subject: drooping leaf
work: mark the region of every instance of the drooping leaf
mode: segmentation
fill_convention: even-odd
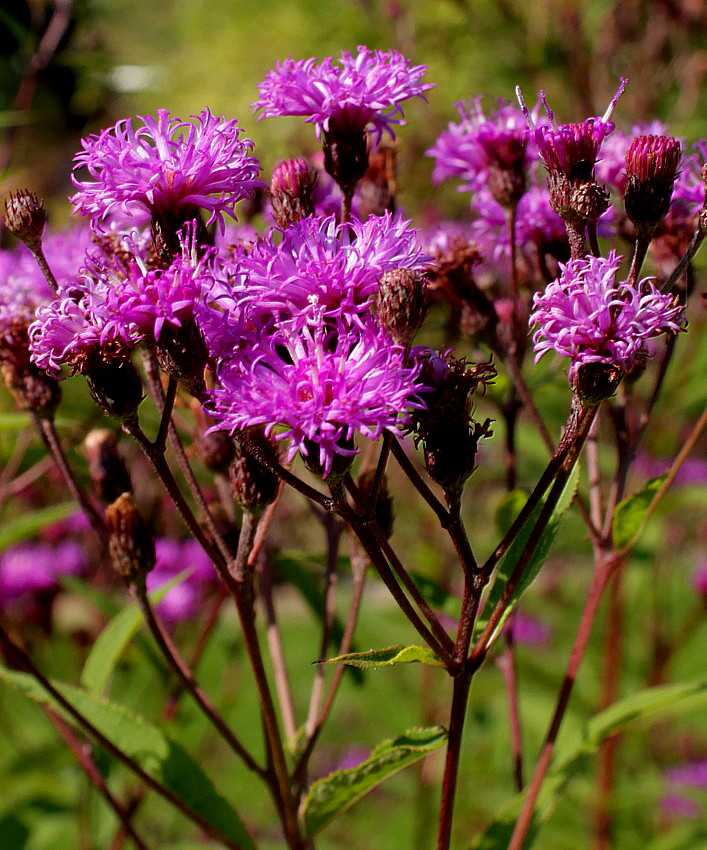
[[[254,845],[237,813],[217,791],[198,763],[177,743],[169,738],[158,728],[122,706],[65,683],[51,682],[57,691],[69,702],[107,738],[135,761],[151,776],[169,789],[193,811],[197,812],[234,846],[248,850],[254,850]],[[78,728],[83,729],[72,716],[31,675],[10,670],[0,665],[0,680],[16,688],[31,700],[49,706]]]
[[[86,659],[80,678],[81,684],[88,692],[97,695],[103,692],[117,664],[143,622],[143,615],[137,604],[131,603],[112,619],[105,627],[94,643]],[[186,569],[168,582],[149,594],[152,605],[157,605],[171,589],[185,580],[194,570]]]
[[[428,648],[412,645],[399,644],[386,648],[346,654],[325,660],[325,663],[341,663],[363,669],[386,667],[399,664],[420,663],[436,666],[443,667],[443,662]]]
[[[312,837],[322,829],[334,818],[383,781],[443,745],[447,736],[446,732],[441,726],[425,728],[415,728],[398,737],[384,741],[375,748],[368,759],[354,768],[337,771],[314,783],[310,788],[304,804],[302,817],[307,837]]]
[[[590,719],[585,728],[584,733],[558,745],[553,764],[545,779],[536,803],[532,826],[524,845],[524,850],[530,850],[542,825],[549,819],[571,779],[576,775],[588,757],[597,751],[602,741],[640,721],[653,721],[665,717],[675,718],[696,708],[696,700],[707,701],[707,680],[682,684],[662,686],[643,690],[621,700]],[[522,793],[512,799],[471,846],[468,850],[505,850],[508,846],[526,794]]]
[[[613,542],[616,549],[620,549],[629,544],[641,531],[646,513],[657,491],[667,478],[668,471],[661,476],[649,479],[641,490],[620,502],[615,509],[612,525]]]
[[[0,551],[25,540],[33,538],[47,525],[64,519],[78,509],[75,502],[67,502],[34,510],[12,520],[5,522],[0,530]]]
[[[520,512],[526,503],[528,496],[524,491],[517,489],[503,495],[499,505],[496,510],[495,515],[495,520],[497,531],[503,536],[510,528],[513,522]]]
[[[575,464],[556,506],[544,531],[503,614],[489,643],[493,643],[514,608],[527,588],[536,577],[547,558],[562,520],[575,496],[579,478],[579,465]],[[492,612],[499,601],[530,537],[533,528],[541,512],[544,502],[541,501],[524,524],[503,558],[482,613],[475,626],[474,635],[475,640],[479,638],[487,624]]]

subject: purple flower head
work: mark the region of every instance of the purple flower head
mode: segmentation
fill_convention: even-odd
[[[550,123],[537,126],[525,104],[519,86],[516,91],[520,104],[535,142],[549,172],[559,172],[570,180],[586,181],[592,179],[595,165],[601,145],[605,138],[613,132],[615,125],[610,119],[627,82],[626,78],[622,78],[620,85],[605,114],[600,118],[589,118],[580,123],[558,124],[543,92],[539,96],[546,110]]]
[[[571,260],[565,265],[560,264],[561,276],[547,286],[544,292],[535,294],[533,304],[534,310],[529,319],[530,324],[539,326],[533,337],[537,362],[550,349],[571,360],[570,377],[571,382],[580,367],[590,363],[605,363],[623,372],[629,371],[644,354],[646,341],[665,332],[679,332],[682,328],[681,309],[670,294],[662,294],[648,278],[634,286],[626,282],[616,284],[616,277],[622,258],[612,250],[607,258],[588,257]]]
[[[259,86],[260,98],[251,106],[261,112],[260,118],[279,116],[305,116],[308,123],[315,123],[318,137],[331,130],[361,132],[370,127],[380,139],[384,130],[394,137],[393,124],[404,124],[401,102],[413,97],[423,97],[423,93],[433,87],[433,83],[423,83],[422,78],[428,69],[424,66],[414,66],[399,53],[370,50],[360,45],[356,56],[344,50],[338,63],[334,58],[298,60],[288,59],[276,66]]]
[[[299,450],[306,456],[314,443],[320,455],[314,459],[328,475],[336,455],[349,456],[357,453],[352,441],[356,432],[376,440],[384,429],[394,430],[408,421],[410,409],[423,406],[417,397],[420,387],[415,381],[420,367],[406,365],[404,348],[393,344],[387,334],[369,319],[361,328],[361,316],[355,325],[345,316],[326,320],[319,311],[311,314],[309,322],[297,331],[282,327],[254,333],[250,345],[239,359],[221,362],[218,372],[222,387],[212,392],[209,412],[221,421],[214,428],[231,432],[253,426],[264,426],[266,434],[277,440],[290,440],[287,459],[291,460]]]
[[[695,761],[682,764],[665,771],[664,776],[665,780],[672,786],[692,787],[702,790],[707,790],[707,759]]]
[[[335,316],[347,311],[362,311],[377,290],[379,278],[384,272],[402,268],[418,271],[424,270],[428,259],[419,246],[416,230],[399,217],[386,213],[383,217],[371,216],[364,224],[358,221],[337,225],[333,218],[322,220],[312,217],[301,220],[284,231],[282,241],[276,245],[272,237],[239,259],[239,267],[248,277],[249,316],[277,313],[297,316],[314,304],[324,309],[327,315]]]
[[[528,149],[529,141],[525,116],[520,110],[501,100],[497,109],[490,117],[485,116],[481,106],[482,95],[467,101],[463,101],[456,104],[460,119],[459,123],[450,122],[448,129],[440,134],[434,147],[425,152],[436,160],[432,179],[438,183],[446,179],[458,179],[462,181],[459,190],[475,192],[487,185],[489,181],[489,169],[500,169],[507,172],[518,171],[524,175],[533,157]]]
[[[155,541],[156,564],[147,577],[147,587],[149,591],[155,590],[165,584],[185,570],[191,571],[187,577],[167,592],[157,605],[158,614],[170,625],[194,617],[198,611],[204,592],[209,586],[216,584],[216,574],[209,560],[196,540],[177,541],[170,538],[162,538]]]
[[[92,179],[83,181],[73,177],[77,192],[71,199],[76,212],[91,216],[95,226],[114,215],[132,217],[146,212],[150,216],[178,215],[199,207],[209,213],[208,224],[216,221],[223,229],[225,212],[233,216],[235,204],[242,199],[252,197],[256,188],[263,185],[257,178],[260,168],[258,160],[249,155],[254,145],[249,139],[243,139],[237,121],[213,115],[206,108],[190,122],[172,118],[166,109],[157,111],[157,117],[139,116],[142,125],[135,130],[131,119],[121,120],[113,127],[82,140],[83,150],[74,157],[78,167],[86,167]]]

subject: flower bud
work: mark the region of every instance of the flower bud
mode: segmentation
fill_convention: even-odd
[[[314,214],[313,194],[316,181],[316,174],[306,161],[302,159],[291,159],[279,163],[274,169],[270,189],[270,194],[274,219],[278,227],[284,229],[303,218]]]
[[[570,371],[570,384],[577,397],[587,404],[594,405],[614,395],[624,375],[623,371],[613,364],[604,362],[590,362],[578,366],[576,369]]]
[[[398,269],[384,273],[380,280],[376,301],[376,305],[380,322],[389,333],[395,343],[404,346],[409,345],[415,333],[423,324],[428,308],[427,283],[423,277],[408,269]]]
[[[627,183],[624,200],[626,213],[639,233],[651,234],[669,210],[672,196],[673,184],[677,177],[681,154],[680,142],[673,137],[648,135],[634,138],[626,154],[626,165]]]
[[[337,444],[337,449],[331,456],[331,462],[328,468],[323,460],[319,442],[305,439],[304,445],[306,453],[302,452],[303,459],[306,467],[315,475],[320,478],[325,479],[330,486],[339,482],[350,472],[357,452],[353,438],[349,439],[342,438]]]
[[[238,444],[236,434],[236,450],[235,457],[229,469],[229,477],[232,494],[236,503],[252,513],[257,513],[275,500],[278,492],[280,481],[278,477]],[[262,451],[274,460],[278,460],[278,452],[272,441],[268,440],[261,428],[254,428],[247,429],[248,438]]]
[[[43,203],[35,193],[22,188],[8,197],[5,202],[5,209],[4,220],[8,230],[27,245],[31,249],[36,249],[40,247],[46,220],[46,215]]]
[[[361,130],[355,124],[347,126],[346,121],[341,119],[336,123],[332,117],[329,127],[323,134],[323,146],[326,171],[337,183],[345,195],[352,194],[356,185],[364,176],[368,168],[369,156],[369,141],[368,134],[365,129]]]
[[[465,483],[476,467],[476,457],[479,439],[493,435],[490,429],[491,420],[487,420],[482,424],[473,421],[470,425],[462,416],[445,423],[440,422],[430,430],[424,440],[424,456],[426,468],[431,478],[442,487],[449,502],[460,495]]]
[[[0,368],[5,384],[21,410],[33,413],[42,418],[52,418],[61,400],[61,389],[58,381],[45,373],[30,362],[27,353],[15,350],[15,356],[6,356],[6,352],[0,358]]]
[[[207,468],[214,472],[225,473],[234,458],[236,449],[232,437],[223,431],[215,431],[201,434],[195,442],[195,449],[198,457]]]
[[[118,450],[117,436],[107,429],[92,429],[84,440],[84,448],[89,464],[89,473],[95,489],[99,497],[106,503],[114,502],[123,493],[132,491],[132,484],[128,470],[125,463]]]
[[[193,319],[183,321],[180,327],[165,324],[156,345],[157,359],[161,369],[169,375],[179,380],[198,398],[204,391],[204,371],[208,357],[207,348],[197,324]]]
[[[132,494],[125,492],[106,508],[106,516],[109,536],[108,547],[114,570],[130,585],[144,582],[147,575],[154,566],[156,559],[154,541],[140,513],[134,503]]]
[[[134,415],[143,398],[143,391],[141,377],[130,359],[113,360],[104,360],[97,356],[90,355],[80,370],[86,376],[90,392],[95,401],[108,415],[122,420],[127,419]]]

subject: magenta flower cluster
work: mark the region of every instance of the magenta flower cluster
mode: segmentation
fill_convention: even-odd
[[[667,332],[678,333],[683,327],[681,318],[682,308],[671,295],[661,293],[648,278],[634,286],[625,281],[617,284],[616,277],[623,259],[612,250],[606,258],[589,257],[571,260],[561,267],[561,276],[548,285],[543,293],[537,293],[534,297],[530,324],[539,326],[533,336],[536,363],[547,351],[553,351],[571,360],[570,379],[575,375],[578,368],[589,363],[607,363],[625,372],[631,369],[646,352],[646,341]]]
[[[414,97],[421,97],[434,85],[421,81],[427,69],[423,66],[414,66],[397,51],[379,51],[360,46],[355,56],[344,50],[338,62],[332,58],[299,60],[288,59],[276,66],[259,86],[260,98],[251,106],[261,113],[260,118],[279,116],[304,116],[308,122],[315,124],[318,136],[332,129],[362,131],[370,127],[380,138],[385,130],[394,137],[393,126],[404,123],[401,102]]]
[[[208,223],[217,222],[223,229],[225,213],[235,217],[234,208],[238,201],[252,197],[256,188],[263,184],[257,179],[260,169],[259,161],[250,154],[254,143],[242,137],[238,122],[214,115],[206,108],[189,123],[172,117],[167,110],[158,110],[157,117],[141,116],[142,125],[135,129],[131,119],[119,121],[115,126],[82,140],[83,150],[74,157],[78,167],[86,167],[92,180],[72,179],[77,190],[71,199],[76,212],[90,216],[96,226],[113,217],[147,219],[155,213],[179,215],[184,209],[203,209],[209,214]]]

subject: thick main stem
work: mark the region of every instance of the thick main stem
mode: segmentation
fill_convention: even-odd
[[[471,672],[466,670],[454,678],[452,705],[450,717],[445,765],[441,796],[440,815],[438,831],[437,850],[447,850],[450,846],[454,806],[457,789],[457,780],[462,738],[471,679]]]

